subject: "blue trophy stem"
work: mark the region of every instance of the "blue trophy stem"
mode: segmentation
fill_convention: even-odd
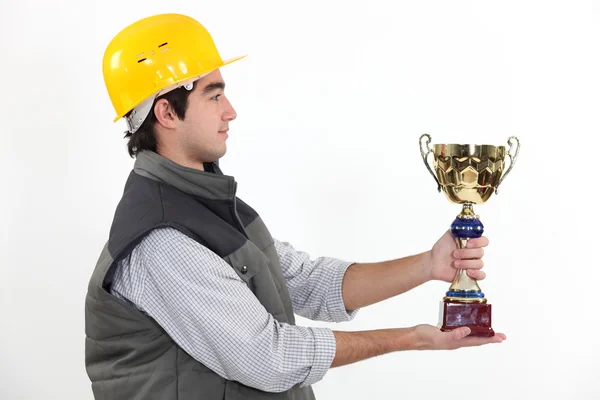
[[[473,210],[473,203],[465,203],[461,212],[452,223],[451,228],[452,233],[458,243],[459,248],[465,248],[470,239],[478,238],[483,235],[483,225]],[[455,302],[474,303],[486,303],[487,301],[476,280],[468,276],[465,270],[458,270],[454,280],[451,285],[444,298],[445,302],[451,301]]]

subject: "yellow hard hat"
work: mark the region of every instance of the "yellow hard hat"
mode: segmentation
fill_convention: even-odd
[[[190,83],[223,66],[245,57],[246,55],[223,61],[209,32],[197,21],[187,16],[178,14],[161,14],[142,19],[130,25],[117,34],[108,45],[103,58],[103,76],[110,99],[117,114],[114,121],[118,120],[145,102],[147,112],[156,97],[180,86],[185,86],[190,90]]]

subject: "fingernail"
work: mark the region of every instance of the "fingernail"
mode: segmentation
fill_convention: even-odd
[[[472,248],[476,246],[475,245],[473,242],[469,241],[468,243],[467,241],[467,246],[468,248]]]
[[[453,255],[454,255],[455,258],[459,258],[460,253],[459,251],[455,251]]]

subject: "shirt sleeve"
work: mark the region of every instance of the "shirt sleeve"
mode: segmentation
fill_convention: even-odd
[[[295,250],[291,244],[274,239],[276,248],[290,295],[294,312],[306,318],[314,320],[333,322],[342,322],[352,320],[359,310],[346,310],[342,294],[342,283],[346,270],[354,263],[327,257],[320,257],[312,260],[306,252]]]
[[[267,311],[244,282],[223,259],[207,248],[178,231],[171,228],[157,229],[148,235],[133,252],[128,264],[124,264],[116,274],[114,283],[116,292],[129,300],[159,323],[178,345],[198,361],[221,376],[267,392],[282,392],[298,384],[302,386],[310,385],[322,379],[330,367],[336,352],[336,342],[332,330],[325,328],[309,328],[277,322]]]

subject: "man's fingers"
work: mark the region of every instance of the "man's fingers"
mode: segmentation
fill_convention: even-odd
[[[486,275],[487,274],[483,271],[478,270],[474,269],[468,269],[466,272],[468,276],[476,280],[481,280],[485,279]]]
[[[479,259],[475,259],[477,260],[454,260],[453,264],[455,268],[460,269],[479,269],[483,268],[484,264],[483,260]]]
[[[482,248],[477,248],[473,249],[464,249],[456,250],[453,255],[457,259],[478,259],[483,257],[484,255],[484,249]]]
[[[481,238],[470,239],[467,244],[467,248],[486,247],[489,243],[489,239],[484,236],[479,237]]]
[[[498,343],[502,343],[506,339],[506,335],[502,334],[496,334],[495,336],[489,337],[466,337],[458,342],[459,347],[470,347],[479,346],[487,344]]]
[[[472,330],[468,327],[458,327],[449,332],[441,332],[437,329],[437,339],[434,339],[432,344],[434,349],[445,349],[450,350],[465,347],[470,347],[502,342],[506,339],[506,335],[501,333],[497,333],[492,337],[485,337],[469,336]]]
[[[475,337],[468,337],[463,339],[460,343],[460,347],[470,347],[479,346],[487,344],[497,343],[501,343],[503,340],[499,337],[494,336],[494,337],[487,338]]]
[[[451,331],[451,336],[454,341],[459,341],[468,336],[471,332],[470,328],[466,327],[460,327],[462,328],[457,328]]]

